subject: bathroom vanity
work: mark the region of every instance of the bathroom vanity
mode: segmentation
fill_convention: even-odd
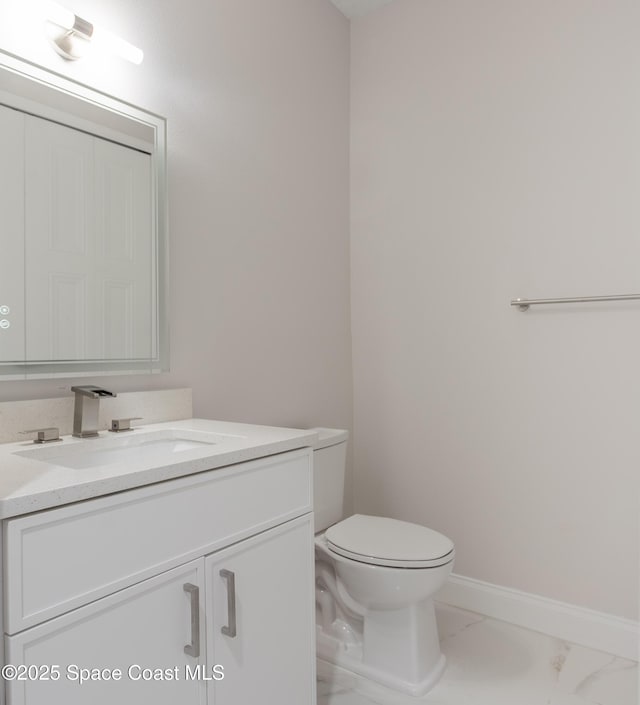
[[[232,705],[248,703],[311,705],[315,702],[312,476],[312,432],[190,419],[151,425],[125,434],[105,434],[95,440],[65,438],[62,442],[43,445],[13,443],[0,445],[0,513],[3,535],[3,566],[4,696],[8,705],[132,703]]]

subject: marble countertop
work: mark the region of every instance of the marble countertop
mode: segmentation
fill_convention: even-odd
[[[317,438],[315,431],[262,426],[201,419],[189,419],[137,426],[134,431],[120,434],[101,432],[99,439],[81,439],[65,436],[62,441],[49,444],[37,444],[26,442],[0,444],[0,520],[24,514],[209,470],[312,445]],[[158,453],[148,459],[137,453],[134,460],[123,460],[93,467],[75,468],[56,464],[56,456],[62,457],[63,453],[91,453],[103,447],[122,444],[125,437],[132,438],[143,434],[172,431],[217,434],[219,437],[214,444],[201,444],[176,453],[166,453],[158,461]]]

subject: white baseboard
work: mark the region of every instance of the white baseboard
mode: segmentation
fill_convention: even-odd
[[[558,601],[454,574],[452,574],[446,584],[436,595],[435,600],[454,606],[550,635],[563,640],[632,660],[638,661],[639,641],[639,626],[637,622]]]

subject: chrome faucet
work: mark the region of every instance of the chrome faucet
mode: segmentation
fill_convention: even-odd
[[[83,438],[94,437],[98,436],[99,401],[101,397],[117,397],[116,393],[113,393],[99,387],[91,385],[84,386],[75,386],[71,387],[71,391],[75,393],[73,436]]]

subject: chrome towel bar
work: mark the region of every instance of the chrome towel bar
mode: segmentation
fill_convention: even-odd
[[[526,311],[531,305],[550,304],[588,303],[595,302],[605,302],[635,300],[640,300],[640,294],[631,294],[627,295],[616,295],[602,296],[580,297],[557,298],[541,299],[525,299],[519,298],[511,301],[510,306],[518,306],[521,311]]]

